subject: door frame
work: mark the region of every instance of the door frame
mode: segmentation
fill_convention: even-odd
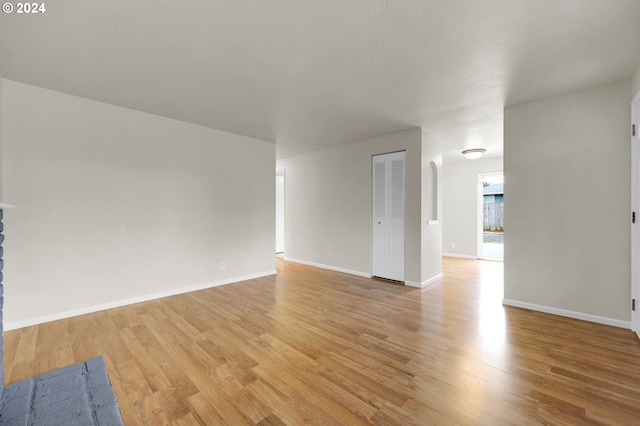
[[[281,205],[282,206],[278,206],[278,198],[276,194],[276,235],[275,234],[276,242],[276,254],[282,254],[283,256],[286,249],[285,241],[286,233],[285,235],[286,215],[286,169],[282,169],[276,170],[276,179],[281,176],[283,182],[282,186],[283,191],[282,196]],[[282,218],[282,227],[281,231],[282,241],[282,250],[280,253],[278,250],[278,216],[277,214],[279,207],[281,208]],[[276,192],[277,194],[277,187],[278,183],[276,181]]]
[[[631,105],[631,123],[635,124],[636,132],[635,136],[631,135],[631,209],[636,215],[636,223],[631,225],[631,298],[636,301],[636,309],[631,311],[631,328],[640,338],[640,169],[640,90],[635,96]]]

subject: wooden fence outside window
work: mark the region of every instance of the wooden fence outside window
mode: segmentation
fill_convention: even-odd
[[[483,229],[486,231],[503,231],[504,203],[484,203],[484,209],[483,216],[484,220]]]

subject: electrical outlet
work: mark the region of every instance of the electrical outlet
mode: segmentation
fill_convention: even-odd
[[[452,248],[456,248],[456,246],[455,242],[452,242],[451,245]]]
[[[220,270],[223,271],[226,269],[226,264],[225,262],[221,262],[220,265]]]

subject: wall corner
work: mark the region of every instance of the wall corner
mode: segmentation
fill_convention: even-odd
[[[443,235],[442,208],[442,180],[443,162],[442,147],[440,141],[424,129],[421,129],[421,235],[421,277],[420,282],[425,282],[433,277],[442,275],[442,239]]]
[[[632,99],[640,93],[640,67],[638,67],[635,74],[632,78],[631,82],[632,86]]]

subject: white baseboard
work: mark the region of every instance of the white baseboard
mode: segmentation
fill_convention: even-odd
[[[371,278],[371,274],[362,272],[329,265],[321,264],[293,258],[287,257],[285,255],[284,260],[289,262],[298,263],[306,265],[320,268],[349,274],[367,278]]]
[[[457,254],[447,253],[443,253],[442,256],[451,257],[468,259],[472,259],[477,260],[478,258],[477,256],[473,256]]]
[[[597,323],[627,329],[631,329],[631,322],[588,314],[567,310],[540,305],[508,299],[503,299],[502,303],[504,305],[527,309],[561,316]]]
[[[405,285],[407,286],[424,289],[428,287],[443,278],[443,273],[440,273],[426,280],[421,283],[409,281],[405,281]]]
[[[212,283],[198,285],[162,292],[107,303],[38,317],[28,319],[19,321],[5,322],[4,329],[6,331],[63,319],[127,305],[153,300],[161,298],[224,285],[252,279],[259,278],[276,274],[275,270],[245,276],[232,278]]]

